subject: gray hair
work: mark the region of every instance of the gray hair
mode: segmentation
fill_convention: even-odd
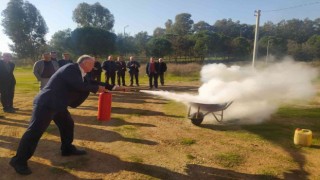
[[[81,64],[85,61],[89,59],[92,59],[93,61],[93,57],[92,57],[88,55],[83,55],[79,57],[77,61],[78,64]]]

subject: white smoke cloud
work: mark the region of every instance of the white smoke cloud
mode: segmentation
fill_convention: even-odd
[[[164,91],[144,91],[144,92],[160,96],[183,103],[187,105],[191,102],[196,102],[206,104],[218,104],[233,101],[233,104],[226,109],[224,113],[224,120],[240,119],[241,123],[258,123],[269,118],[271,114],[276,112],[279,106],[283,103],[289,103],[298,100],[310,100],[316,94],[316,89],[311,82],[317,77],[318,73],[316,69],[309,66],[304,63],[295,62],[287,58],[281,62],[270,64],[261,68],[233,66],[229,67],[223,64],[212,64],[203,66],[201,73],[201,78],[202,84],[196,95],[185,93],[181,94]]]

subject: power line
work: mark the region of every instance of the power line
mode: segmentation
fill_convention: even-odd
[[[320,4],[320,1],[315,1],[317,2],[306,3],[298,5],[285,8],[276,9],[272,10],[262,10],[262,12],[266,13],[270,12],[281,11],[290,9],[299,8],[304,6],[308,6],[316,4]]]

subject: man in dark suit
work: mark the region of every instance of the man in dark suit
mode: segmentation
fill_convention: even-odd
[[[77,63],[65,65],[55,72],[47,84],[34,99],[34,106],[29,126],[21,139],[16,155],[11,159],[10,164],[19,174],[25,175],[32,174],[27,164],[27,162],[32,156],[42,135],[49,125],[52,119],[59,128],[61,139],[61,156],[82,155],[86,154],[86,151],[77,149],[72,143],[73,142],[74,124],[73,120],[67,108],[68,106],[75,107],[79,106],[88,96],[90,92],[96,93],[97,92],[104,92],[106,89],[111,90],[124,90],[124,88],[116,86],[94,82],[85,77],[86,73],[91,71],[94,66],[94,59],[91,56],[85,55],[79,57]]]
[[[63,53],[62,55],[62,59],[58,61],[59,67],[61,67],[69,63],[73,63],[73,62],[70,58],[70,54],[68,53]]]
[[[117,81],[119,86],[121,86],[121,80],[122,82],[122,86],[126,86],[125,80],[126,64],[124,60],[123,61],[122,57],[119,56],[117,59],[116,63],[117,67]]]
[[[168,71],[167,70],[167,66],[165,62],[164,63],[163,58],[159,58],[159,67],[158,74],[159,72],[160,82],[163,87],[164,85],[164,72]]]
[[[113,56],[109,55],[107,60],[105,60],[102,64],[102,68],[105,72],[105,82],[109,84],[109,79],[111,79],[111,84],[114,85],[115,85],[115,79],[117,68],[115,61],[113,60]]]
[[[157,66],[160,65],[156,62],[155,62],[153,57],[151,57],[149,62],[147,63],[146,68],[146,74],[148,75],[149,79],[149,89],[152,89],[153,87],[154,86],[157,90],[158,86],[158,71],[159,67]]]
[[[3,53],[3,60],[0,60],[0,92],[1,96],[0,96],[2,107],[3,105],[3,111],[6,112],[10,113],[14,113],[16,109],[13,107],[13,103],[15,87],[16,81],[13,73],[15,66],[15,64],[11,62],[13,56],[9,53]]]
[[[130,86],[133,86],[133,80],[135,77],[136,85],[139,86],[139,73],[140,63],[138,61],[134,60],[134,57],[132,56],[130,56],[129,61],[127,64],[127,68],[129,69],[130,79]]]

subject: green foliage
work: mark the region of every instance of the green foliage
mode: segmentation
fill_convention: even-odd
[[[43,18],[37,8],[33,5],[27,1],[23,3],[23,0],[11,0],[8,4],[6,9],[2,13],[3,17],[2,24],[4,28],[4,33],[12,40],[13,44],[10,45],[10,49],[17,54],[18,58],[30,58],[36,60],[41,53],[43,52],[46,45],[45,40],[45,36],[48,30],[47,26]]]
[[[192,160],[196,158],[196,157],[190,154],[188,154],[186,155],[187,159]]]
[[[182,13],[177,15],[176,15],[175,19],[175,23],[173,25],[173,33],[184,36],[191,33],[192,31],[192,27],[194,22],[193,21],[191,18],[192,15],[187,13]]]
[[[101,55],[106,55],[110,54],[115,51],[115,47],[116,35],[100,28],[88,27],[84,27],[82,28],[78,28],[74,30],[71,34],[71,41],[74,53],[78,55],[84,54]]]
[[[224,167],[230,168],[238,166],[244,163],[245,158],[239,154],[237,153],[231,152],[229,153],[220,153],[215,156],[215,157],[219,164],[223,166]]]
[[[150,38],[149,37],[147,32],[139,32],[139,33],[135,35],[135,42],[136,48],[139,54],[143,54],[146,55],[147,51],[147,43]]]
[[[114,24],[114,17],[107,8],[104,7],[97,2],[96,4],[90,5],[86,3],[80,3],[77,7],[73,12],[73,20],[81,27],[94,27],[103,29],[109,31],[113,28]]]
[[[234,38],[231,43],[232,47],[232,49],[233,55],[238,56],[243,56],[241,57],[248,55],[250,53],[251,49],[250,42],[249,44],[248,40],[242,37],[238,37],[240,38]]]
[[[147,44],[148,48],[148,55],[158,57],[162,57],[170,55],[172,51],[171,42],[164,38],[151,38]]]
[[[180,142],[180,144],[185,145],[191,145],[196,143],[196,140],[194,139],[187,138],[183,138]]]
[[[308,46],[309,44],[310,49],[310,53],[312,53],[313,57],[318,58],[319,60],[320,56],[320,35],[314,35],[308,39],[307,44]]]
[[[199,21],[199,22],[194,24],[193,27],[193,31],[196,33],[203,31],[209,31],[209,32],[213,30],[213,27],[204,21]]]
[[[62,30],[55,33],[55,35],[54,33],[50,42],[50,46],[54,49],[59,52],[70,52],[72,51],[71,36],[71,29],[65,29],[67,30]]]

